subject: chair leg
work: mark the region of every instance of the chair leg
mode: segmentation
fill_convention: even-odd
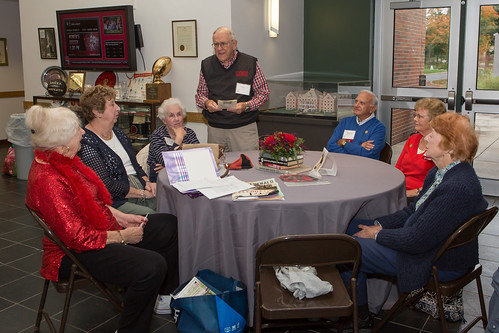
[[[488,321],[486,309],[481,281],[480,276],[478,276],[476,280],[481,310],[481,317],[483,324],[483,328],[487,327],[488,323]]]
[[[261,326],[262,322],[261,315],[261,310],[260,306],[261,302],[260,287],[260,282],[256,282],[255,291],[255,300],[254,321],[254,329],[255,333],[261,333]]]
[[[391,308],[388,313],[384,315],[381,321],[373,328],[372,333],[377,333],[393,316],[399,309],[412,301],[415,297],[411,297],[410,299],[407,299],[408,294],[406,293],[402,293],[397,301]]]
[[[34,332],[39,332],[40,330],[40,326],[43,314],[45,304],[49,285],[50,281],[47,279],[45,279],[42,293],[40,303],[34,328]]]
[[[447,321],[444,314],[443,308],[443,304],[441,294],[437,291],[436,295],[437,301],[437,307],[438,305],[441,327],[442,332],[447,332]]]
[[[69,277],[69,281],[68,286],[66,291],[66,295],[60,326],[59,333],[64,333],[66,323],[71,299],[73,290],[75,276],[75,272],[77,268],[76,264],[72,264]]]
[[[483,291],[480,277],[478,276],[476,280],[481,310],[481,316],[476,317],[466,325],[466,327],[460,332],[463,333],[467,332],[481,320],[483,324],[483,327],[487,327],[488,322],[484,299],[483,296]]]

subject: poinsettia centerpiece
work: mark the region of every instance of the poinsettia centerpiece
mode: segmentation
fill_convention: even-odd
[[[262,137],[259,142],[260,150],[260,156],[269,156],[276,160],[297,160],[304,150],[305,150],[304,141],[303,139],[295,135],[283,132],[275,132],[274,134],[267,136]]]

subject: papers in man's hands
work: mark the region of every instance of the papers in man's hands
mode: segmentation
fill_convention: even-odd
[[[171,295],[174,299],[188,297],[200,296],[209,295],[215,295],[215,293],[208,287],[196,277],[193,277],[185,287],[179,292],[175,295]]]
[[[243,182],[232,176],[221,179],[218,175],[215,161],[210,147],[206,147],[196,149],[162,152],[163,157],[170,184],[182,193],[186,193],[198,191],[205,195],[207,198],[211,199],[231,194],[235,192],[250,188],[249,184]]]
[[[273,178],[263,180],[250,182],[248,184],[252,187],[249,189],[233,193],[232,198],[233,201],[252,200],[284,200],[284,195],[280,189],[278,183]]]
[[[237,105],[237,100],[235,99],[233,100],[218,100],[218,107],[223,110],[235,109]]]

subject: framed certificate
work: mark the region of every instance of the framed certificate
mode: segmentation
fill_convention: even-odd
[[[182,20],[180,21],[172,21],[172,30],[173,52],[174,57],[198,57],[197,42],[197,20]]]
[[[41,59],[57,59],[57,55],[55,35],[55,28],[38,28],[38,32],[40,52]]]

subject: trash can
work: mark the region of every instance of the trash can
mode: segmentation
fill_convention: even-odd
[[[15,150],[16,168],[17,178],[23,180],[27,180],[30,168],[34,157],[33,148],[30,141],[30,132],[25,123],[25,113],[19,113],[17,114],[12,114],[7,124],[6,131],[5,129],[9,141],[13,144]]]

